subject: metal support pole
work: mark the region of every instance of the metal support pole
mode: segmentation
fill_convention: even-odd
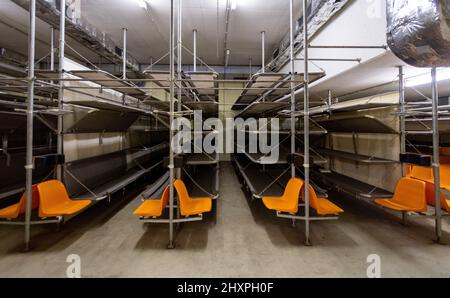
[[[127,33],[128,29],[127,28],[123,28],[123,49],[122,58],[123,66],[122,73],[123,71],[122,79],[125,80],[127,79]]]
[[[249,78],[251,78],[253,74],[252,73],[253,69],[252,69],[253,67],[252,62],[252,58],[249,58]]]
[[[440,179],[440,142],[438,117],[439,117],[438,113],[439,97],[437,81],[437,72],[436,68],[432,68],[432,94],[433,126],[433,164],[434,180],[435,202],[435,217],[436,241],[438,244],[441,240],[442,234],[442,214],[440,196],[441,196]]]
[[[174,184],[174,152],[172,146],[172,141],[174,137],[173,122],[174,124],[174,98],[175,92],[174,87],[175,79],[174,42],[174,38],[175,34],[174,27],[174,0],[171,0],[171,10],[170,33],[170,74],[170,150],[169,157],[170,189],[169,212],[169,239],[168,248],[171,249],[175,248],[174,237]]]
[[[197,72],[197,29],[194,29],[193,32],[193,71],[196,72]]]
[[[309,116],[309,57],[308,46],[309,48],[308,29],[308,18],[307,8],[308,0],[303,0],[303,23],[304,45],[304,163],[305,185],[305,245],[310,245],[310,176],[310,159]]]
[[[261,59],[262,71],[260,72],[265,73],[265,36],[266,32],[264,31],[262,31],[261,34],[262,50],[262,61]]]
[[[291,75],[291,154],[296,154],[296,127],[295,123],[296,119],[294,115],[296,110],[295,95],[295,79],[294,74],[295,70],[294,35],[294,22],[293,9],[294,3],[293,5],[293,0],[290,0],[290,53]],[[296,177],[296,168],[293,162],[291,165],[291,177],[294,178]]]
[[[55,63],[55,52],[54,37],[55,31],[54,27],[51,27],[51,43],[50,60],[50,67],[49,67],[51,71],[54,71]]]
[[[182,57],[183,53],[182,32],[182,0],[178,0],[178,15],[177,19],[178,19],[177,23],[178,27],[177,32],[177,72],[178,88],[178,92],[177,111],[180,112],[182,111],[182,97],[183,93],[182,82],[183,77],[182,76]],[[181,179],[181,169],[177,169],[176,174],[176,179]],[[181,215],[179,205],[180,207],[180,203],[178,199],[177,219],[179,219]],[[177,227],[179,228],[180,223]]]
[[[178,94],[177,111],[180,112],[182,108],[181,97],[182,99],[182,56],[183,52],[182,43],[182,0],[178,0],[178,18],[177,26],[178,24],[177,35],[177,68],[178,90]]]
[[[64,80],[65,45],[65,35],[66,1],[64,0],[60,0],[60,5],[61,9],[60,16],[60,30],[59,47],[59,79],[58,106],[59,110],[63,110],[64,88]],[[63,115],[59,113],[58,118],[58,126],[57,149],[57,153],[62,156],[63,152]],[[57,178],[60,182],[63,180],[63,166],[58,164],[57,169]]]
[[[24,248],[26,252],[30,249],[31,227],[31,216],[33,173],[33,137],[34,99],[35,53],[35,40],[36,18],[36,4],[35,0],[31,0],[29,9],[30,13],[30,20],[29,29],[30,27],[28,50],[29,50],[28,59],[28,91],[27,114],[27,127],[26,150],[26,163],[25,167],[26,175],[26,203],[25,226]]]
[[[405,116],[405,96],[404,77],[403,66],[399,66],[399,92],[400,114],[400,139],[401,147],[400,149],[402,154],[406,153],[406,137]],[[402,176],[405,176],[405,171],[403,163],[402,166]]]

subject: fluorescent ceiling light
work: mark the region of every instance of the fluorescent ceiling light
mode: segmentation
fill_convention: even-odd
[[[134,0],[138,6],[146,10],[147,8],[148,10],[149,1],[150,0]]]
[[[236,10],[237,8],[237,0],[231,0],[231,10]]]
[[[405,83],[406,87],[413,87],[431,84],[432,83],[431,70],[430,68],[430,73],[421,75],[406,79]],[[438,82],[446,80],[450,80],[450,68],[443,68],[441,69],[437,69],[437,80]]]

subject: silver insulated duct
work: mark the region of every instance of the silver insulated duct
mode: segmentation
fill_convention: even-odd
[[[395,55],[410,65],[418,67],[450,67],[450,1],[446,0],[387,0],[387,36],[389,46]]]

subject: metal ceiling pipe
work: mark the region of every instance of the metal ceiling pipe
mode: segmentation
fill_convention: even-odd
[[[262,31],[261,34],[262,51],[262,73],[265,73],[265,38],[266,32],[264,31]]]
[[[229,51],[228,48],[228,42],[229,30],[231,18],[231,0],[227,0],[226,9],[226,20],[225,29],[224,48],[224,64],[226,64],[228,63],[225,63],[226,59],[227,51]]]
[[[197,72],[197,29],[194,29],[193,32],[193,71],[196,72]]]
[[[229,61],[231,53],[230,49],[227,49],[225,55],[225,68],[227,68],[229,64]]]
[[[33,144],[34,98],[35,63],[35,46],[36,16],[36,0],[31,0],[29,9],[30,15],[28,50],[28,91],[27,114],[27,127],[26,150],[26,163],[25,167],[26,177],[26,199],[25,222],[25,233],[24,237],[25,251],[29,251],[30,247],[31,225],[32,199],[33,169],[34,169],[33,160]]]
[[[122,60],[123,66],[122,73],[123,71],[122,79],[125,80],[127,79],[127,33],[128,29],[126,28],[122,28],[123,32],[123,45]]]

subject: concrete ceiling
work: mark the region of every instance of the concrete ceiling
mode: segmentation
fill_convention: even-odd
[[[150,63],[150,57],[157,59],[168,52],[169,45],[170,7],[170,1],[164,0],[149,0],[149,11],[139,7],[136,0],[82,0],[82,16],[99,29],[106,32],[117,42],[122,42],[122,28],[126,26],[129,30],[128,36],[130,53],[143,63]],[[266,31],[267,56],[269,57],[289,29],[289,0],[237,0],[237,8],[231,12],[228,43],[228,47],[231,51],[230,65],[248,65],[250,57],[259,66],[261,59],[261,43],[260,31]],[[227,0],[182,0],[182,32],[183,44],[192,51],[193,45],[193,29],[198,29],[198,55],[210,65],[222,65],[224,58],[224,42],[226,26],[226,6]],[[300,7],[301,1],[296,1],[296,17],[301,15]],[[186,52],[183,57],[184,61],[192,62],[192,56]]]
[[[169,51],[170,0],[149,0],[149,10],[142,9],[136,0],[81,0],[81,16],[98,29],[108,34],[118,45],[122,45],[122,27],[128,27],[128,45],[129,53],[142,63],[150,63],[151,57],[155,60]],[[237,0],[237,8],[231,12],[228,42],[228,47],[231,51],[229,65],[248,65],[251,57],[254,65],[260,65],[261,57],[261,42],[260,31],[266,31],[266,55],[268,59],[281,40],[289,30],[289,0]],[[224,43],[226,23],[226,6],[227,0],[183,0],[183,43],[187,48],[192,49],[193,29],[198,29],[198,56],[211,65],[222,65],[224,60]],[[23,54],[27,54],[27,45],[28,15],[27,11],[8,0],[0,0],[0,35],[9,37],[0,39],[0,46],[15,50]],[[44,55],[48,52],[50,36],[48,25],[38,20],[37,25],[37,56]],[[74,41],[71,45],[91,60],[97,61],[97,57]],[[301,0],[296,0],[295,11],[295,18],[301,17]],[[185,51],[183,61],[187,64],[192,63],[192,56]]]

